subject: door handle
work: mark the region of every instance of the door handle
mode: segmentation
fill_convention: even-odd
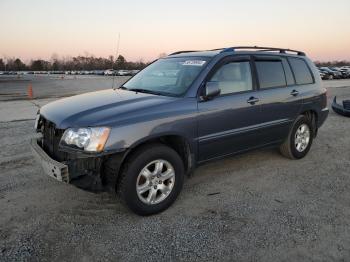
[[[247,100],[247,104],[248,103],[252,105],[256,104],[255,103],[259,102],[259,99],[255,97],[251,97]]]
[[[296,90],[293,90],[290,94],[293,96],[296,96],[300,93]]]

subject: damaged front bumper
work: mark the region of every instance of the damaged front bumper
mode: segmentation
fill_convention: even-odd
[[[343,105],[338,104],[336,98],[335,96],[332,105],[332,109],[337,113],[344,116],[349,117],[350,117],[350,100],[345,100],[343,101]]]
[[[42,142],[42,138],[33,138],[30,143],[32,152],[35,158],[41,166],[45,174],[61,182],[72,184],[77,187],[88,191],[95,192],[105,191],[107,188],[103,185],[101,168],[103,159],[103,156],[89,157],[78,157],[70,154],[67,160],[61,162],[57,161],[50,156],[41,146]]]
[[[30,143],[33,155],[40,164],[46,174],[52,177],[61,182],[69,183],[70,182],[70,178],[68,170],[68,166],[53,159],[39,146],[37,138],[33,138]]]

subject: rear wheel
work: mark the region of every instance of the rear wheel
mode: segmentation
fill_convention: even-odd
[[[314,134],[312,125],[310,120],[306,116],[302,115],[297,118],[287,138],[284,143],[280,147],[280,151],[282,155],[291,159],[301,159],[307,154],[311,147],[313,139],[313,134]]]
[[[183,163],[178,153],[171,148],[161,144],[154,144],[142,147],[135,152],[127,161],[122,171],[117,188],[117,192],[123,201],[131,210],[140,215],[149,215],[158,213],[168,208],[176,199],[182,188],[184,177],[184,168]]]

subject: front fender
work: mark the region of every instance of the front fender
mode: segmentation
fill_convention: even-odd
[[[106,143],[105,148],[106,151],[121,151],[133,148],[144,142],[164,136],[178,136],[182,137],[188,141],[191,147],[194,147],[194,142],[196,135],[196,113],[191,113],[186,115],[176,116],[148,121],[129,124],[124,126],[115,127],[111,129],[110,135]]]

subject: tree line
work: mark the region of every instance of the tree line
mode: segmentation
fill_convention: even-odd
[[[28,65],[23,62],[18,58],[8,58],[6,59],[0,58],[0,71],[66,71],[95,70],[99,70],[112,69],[118,70],[122,69],[133,70],[138,70],[142,69],[149,64],[144,62],[141,60],[137,62],[127,61],[121,54],[115,60],[113,56],[109,56],[108,58],[89,56],[79,56],[68,58],[60,58],[54,54],[50,61],[44,60],[43,59],[31,60]],[[350,65],[350,61],[343,60],[339,61],[331,61],[325,62],[315,61],[316,66],[320,66],[334,67],[341,66]],[[162,57],[165,55],[162,54],[158,57]]]
[[[31,60],[29,64],[25,64],[20,58],[8,58],[6,59],[0,58],[0,71],[69,71],[92,70],[99,70],[112,69],[118,70],[122,69],[133,70],[139,70],[144,68],[148,63],[146,63],[141,60],[136,62],[128,61],[120,54],[115,60],[113,56],[109,56],[108,58],[89,56],[79,56],[68,58],[59,58],[54,55],[50,61],[44,60],[43,59]]]
[[[321,67],[335,67],[350,66],[350,61],[342,60],[338,61],[331,61],[325,62],[315,61],[316,66]]]

